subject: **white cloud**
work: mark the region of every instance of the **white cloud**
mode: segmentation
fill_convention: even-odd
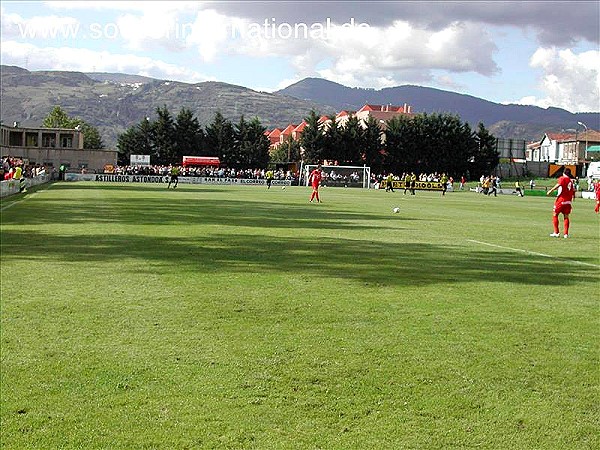
[[[195,82],[209,78],[193,70],[216,70],[226,80],[230,62],[205,69],[211,62],[242,56],[244,61],[252,58],[259,64],[277,60],[278,71],[283,67],[282,60],[288,63],[280,88],[308,76],[319,76],[349,86],[380,88],[409,83],[453,87],[456,79],[476,74],[501,87],[500,69],[494,58],[498,51],[496,44],[498,27],[490,29],[489,24],[500,24],[512,33],[515,29],[531,31],[551,30],[545,38],[565,44],[598,35],[597,5],[593,2],[569,4],[538,2],[513,3],[509,2],[316,2],[308,5],[286,2],[189,2],[58,1],[41,3],[33,10],[37,17],[25,17],[30,8],[2,7],[2,57],[22,66],[25,60],[29,67],[79,70],[125,71],[184,81]],[[541,96],[523,96],[519,102],[544,106],[557,106],[574,111],[599,111],[598,51],[577,53],[550,47],[540,49],[531,57],[530,67],[543,74],[540,80]],[[118,27],[118,35],[103,43],[89,34],[90,21]],[[170,50],[169,63],[156,59],[158,47]],[[38,33],[37,39],[24,37],[25,25]],[[117,52],[84,50],[89,45]],[[527,55],[516,45],[514,51],[519,53],[514,61]],[[310,30],[310,38],[302,37],[303,24]],[[354,17],[355,27],[339,27]],[[546,25],[550,22],[556,23],[562,19],[560,30]],[[193,61],[189,57],[190,48],[200,56]],[[264,85],[265,81],[249,80],[247,84]],[[469,85],[466,89],[477,95],[477,86]],[[242,36],[232,36],[232,29],[245,32]],[[44,33],[48,36],[41,45],[39,37]],[[328,17],[333,28],[327,29]],[[362,21],[369,26],[357,27]],[[15,50],[18,41],[24,45]],[[40,16],[49,10],[52,15]],[[523,89],[516,96],[527,94]]]
[[[140,11],[138,12],[161,11],[165,12],[176,11],[195,10],[201,7],[206,2],[176,1],[80,1],[47,1],[42,3],[52,9],[83,10],[95,10],[100,11],[104,10],[113,11]]]
[[[288,24],[284,28],[282,23],[267,21],[264,26],[256,27],[246,20],[239,19],[237,29],[253,31],[244,34],[236,40],[236,45],[225,51],[258,57],[279,56],[288,58],[298,77],[319,76],[347,85],[378,88],[387,87],[410,80],[423,81],[432,80],[432,70],[445,70],[451,72],[473,72],[488,76],[500,71],[492,56],[497,49],[490,35],[484,28],[477,25],[457,22],[440,31],[418,28],[407,22],[397,21],[386,27],[342,27],[334,23],[330,26],[324,21],[324,31],[320,38],[287,37],[290,29],[294,30],[297,23]],[[324,62],[328,64],[322,68]]]
[[[230,32],[232,24],[232,19],[222,15],[213,10],[205,10],[197,13],[196,17],[190,28],[191,32],[185,37],[185,43],[188,48],[192,47],[196,49],[203,60],[207,62],[214,61],[217,57],[226,47],[230,37]]]
[[[526,96],[517,101],[518,104],[530,104],[546,108],[550,106],[559,107],[574,112],[595,112],[600,111],[600,51],[589,51],[576,54],[569,49],[561,50],[554,48],[539,48],[530,59],[530,67],[542,70],[544,74],[540,81],[540,90],[546,95],[542,99],[534,96]]]
[[[36,16],[26,19],[15,13],[7,13],[3,7],[1,13],[1,17],[2,25],[1,30],[2,40],[9,39],[26,39],[30,40],[51,39],[68,39],[78,34],[80,28],[80,24],[78,20],[72,17],[60,16],[53,15],[47,16]]]
[[[31,70],[65,70],[87,72],[112,72],[142,75],[162,79],[169,79],[192,83],[206,81],[212,78],[192,70],[148,57],[125,54],[114,54],[104,51],[96,51],[85,49],[77,49],[66,47],[40,47],[30,44],[25,44],[12,41],[2,42],[1,54],[2,64],[23,66],[25,61],[32,62],[27,68]]]
[[[406,22],[395,22],[392,26],[385,28],[370,28],[354,35],[336,34],[331,39],[328,57],[334,61],[329,68],[319,71],[320,75],[333,81],[356,86],[380,88],[412,80],[424,82],[432,79],[432,70],[442,70],[452,72],[473,72],[488,76],[497,72],[498,68],[492,58],[496,48],[487,32],[479,27],[471,24],[456,23],[439,32],[416,28]]]

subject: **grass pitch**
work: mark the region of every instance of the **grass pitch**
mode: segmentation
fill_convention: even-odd
[[[588,449],[600,447],[598,399],[600,254],[599,219],[590,200],[575,200],[570,239],[550,239],[552,198],[503,196],[487,197],[470,192],[401,194],[353,189],[322,189],[323,204],[308,204],[310,191],[304,187],[279,188],[181,185],[175,190],[156,185],[57,183],[2,202],[1,255],[1,448],[6,449],[190,449],[194,448],[269,449]]]

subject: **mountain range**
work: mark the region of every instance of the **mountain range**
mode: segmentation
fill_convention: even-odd
[[[338,110],[357,110],[365,104],[385,105],[390,104],[401,106],[405,103],[412,105],[412,113],[448,113],[458,115],[463,122],[467,122],[474,126],[481,122],[497,137],[533,140],[541,138],[546,131],[560,131],[577,127],[577,122],[583,122],[591,129],[600,130],[600,113],[572,113],[563,109],[511,104],[500,104],[468,95],[421,86],[407,85],[385,88],[379,90],[347,87],[324,79],[307,78],[276,92],[277,93],[333,106]]]
[[[119,134],[147,117],[155,117],[156,108],[166,106],[174,116],[184,107],[190,109],[203,125],[210,123],[217,111],[236,123],[242,114],[247,118],[258,117],[263,125],[269,128],[284,127],[291,123],[298,124],[313,108],[320,114],[333,114],[342,110],[357,110],[366,103],[377,104],[411,105],[413,113],[450,113],[475,126],[481,121],[497,137],[531,140],[540,139],[545,132],[575,129],[578,122],[583,122],[591,129],[600,129],[600,113],[571,113],[563,109],[516,105],[502,105],[467,95],[425,87],[408,85],[378,90],[348,87],[322,79],[307,78],[284,89],[271,93],[256,91],[245,87],[214,81],[193,84],[118,73],[90,73],[59,71],[29,71],[19,67],[2,65],[0,69],[1,79],[1,121],[5,124],[16,122],[23,126],[39,126],[54,106],[60,106],[70,117],[78,117],[98,128],[107,147],[114,148]]]

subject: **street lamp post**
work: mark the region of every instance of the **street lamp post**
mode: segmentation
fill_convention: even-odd
[[[585,162],[587,162],[588,157],[587,159],[588,141],[588,127],[583,122],[579,121],[578,120],[578,125],[583,126],[585,130],[586,137],[585,138],[585,149],[584,154]]]

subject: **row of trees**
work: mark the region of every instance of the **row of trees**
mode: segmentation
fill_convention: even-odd
[[[472,130],[468,123],[462,123],[457,116],[446,114],[420,114],[413,116],[397,116],[385,122],[385,133],[381,128],[377,120],[370,115],[364,127],[356,117],[350,117],[343,127],[332,116],[327,123],[320,123],[318,115],[313,111],[306,119],[307,125],[298,143],[304,150],[304,159],[313,162],[324,160],[335,160],[341,165],[366,165],[376,172],[389,172],[414,171],[418,173],[436,172],[444,172],[455,175],[470,174],[477,177],[483,173],[487,174],[492,172],[499,162],[499,156],[496,150],[496,140],[480,122],[476,131]]]
[[[457,116],[446,114],[420,114],[413,116],[397,116],[385,123],[385,133],[376,119],[370,116],[364,124],[352,115],[342,127],[333,116],[325,123],[320,121],[320,116],[314,109],[305,119],[307,125],[298,141],[289,138],[269,155],[269,141],[265,133],[266,129],[256,117],[249,121],[242,116],[235,125],[218,112],[204,129],[189,109],[183,108],[175,117],[164,107],[156,110],[157,120],[144,119],[137,125],[130,128],[118,138],[119,164],[128,164],[130,154],[151,154],[153,162],[158,164],[181,163],[183,156],[216,156],[229,166],[240,168],[264,167],[269,163],[299,161],[314,163],[325,160],[334,161],[341,165],[368,165],[376,172],[394,171],[445,172],[457,176],[465,174],[477,177],[484,173],[491,173],[500,160],[496,150],[496,140],[481,123],[474,131],[468,123],[462,123]]]
[[[223,163],[231,167],[242,168],[266,167],[269,161],[269,140],[265,134],[266,129],[257,118],[246,120],[243,115],[235,125],[219,112],[216,113],[212,122],[203,128],[189,109],[183,107],[175,118],[165,106],[156,110],[157,119],[152,121],[148,118],[143,119],[138,125],[131,127],[118,137],[119,164],[129,164],[130,154],[151,155],[154,164],[181,164],[183,155],[194,156],[208,156],[219,157]]]

